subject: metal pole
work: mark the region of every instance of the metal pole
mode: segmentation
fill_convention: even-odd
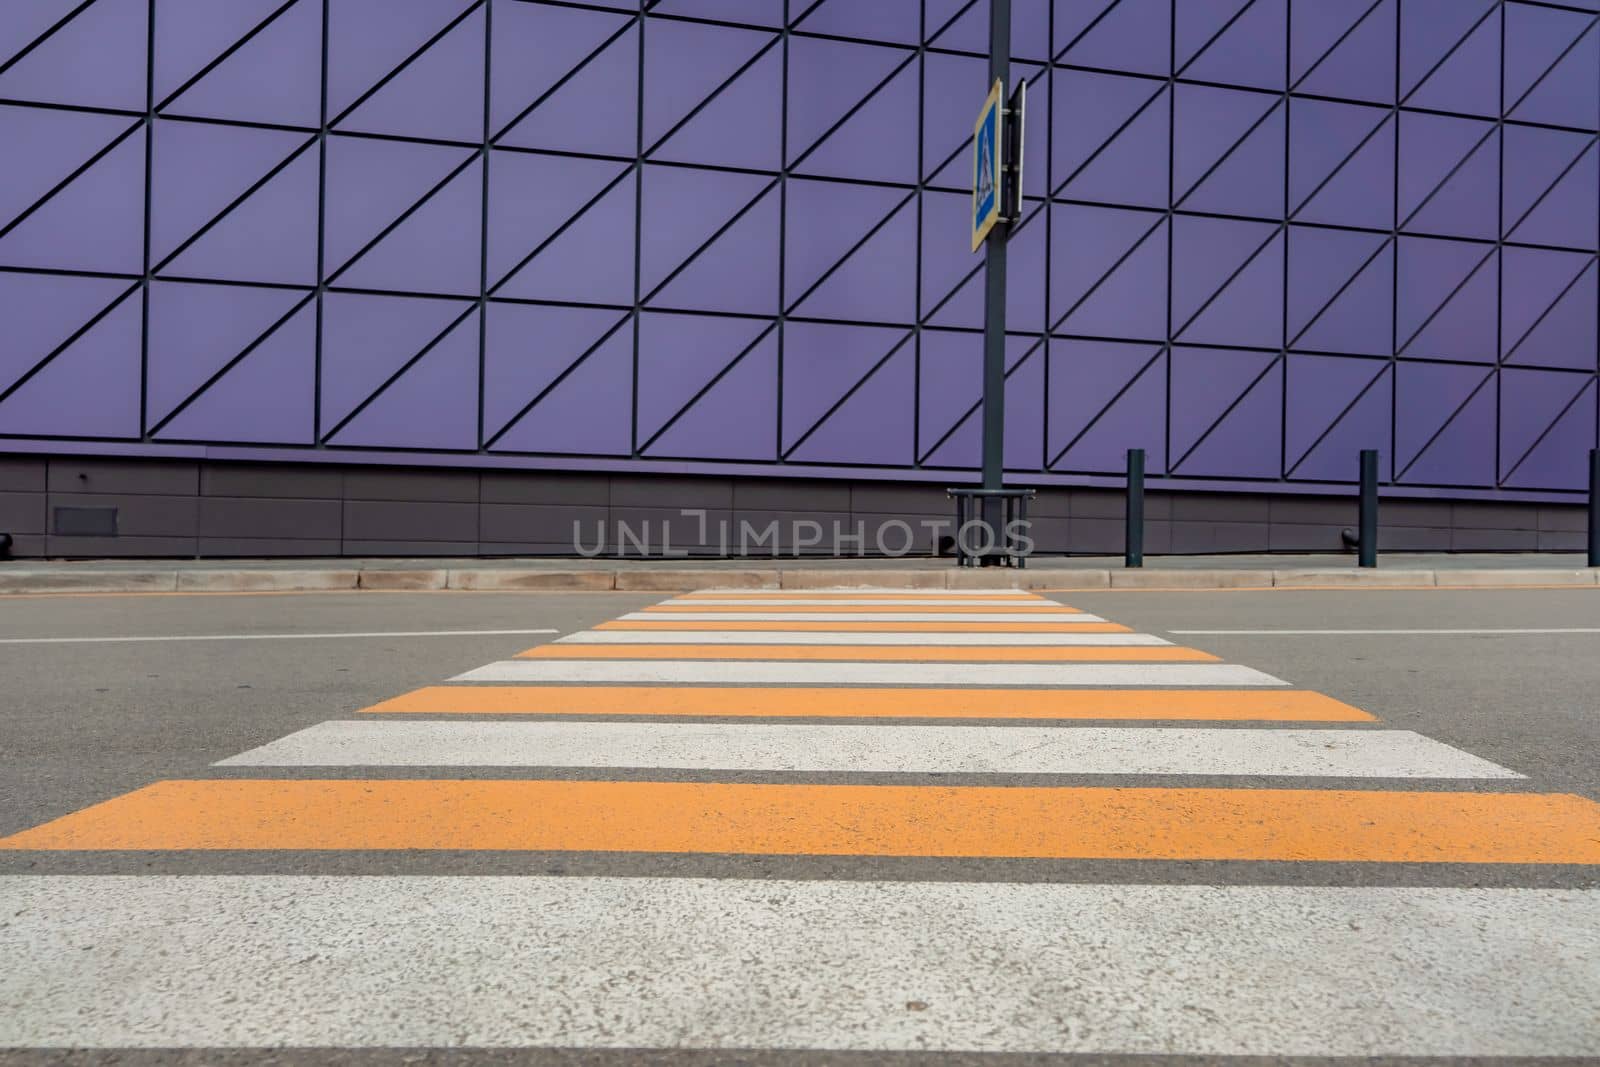
[[[1144,559],[1144,526],[1145,504],[1144,482],[1145,476],[1145,449],[1132,448],[1127,451],[1127,471],[1125,525],[1125,568],[1142,568]]]
[[[1360,502],[1359,525],[1359,566],[1363,568],[1375,568],[1377,563],[1378,517],[1378,450],[1362,450],[1360,454]]]
[[[1590,455],[1589,502],[1588,529],[1588,567],[1600,567],[1600,449],[1591,449]]]
[[[1004,481],[1004,434],[1006,294],[1006,240],[1010,224],[1001,224],[994,227],[986,241],[985,328],[984,336],[982,487],[989,490],[1002,489]],[[990,0],[989,82],[1008,79],[1010,62],[1011,0]],[[983,512],[998,545],[1002,532],[1002,501],[997,498],[986,498]]]

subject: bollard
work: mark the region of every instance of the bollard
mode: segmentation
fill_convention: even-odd
[[[1127,471],[1125,529],[1125,568],[1142,568],[1144,556],[1144,504],[1145,449],[1134,448],[1127,451]]]
[[[1377,563],[1378,517],[1378,450],[1362,450],[1360,454],[1360,498],[1359,513],[1358,566],[1364,568],[1375,568]]]
[[[1600,567],[1600,449],[1591,449],[1590,454],[1588,537],[1588,566],[1593,567]]]

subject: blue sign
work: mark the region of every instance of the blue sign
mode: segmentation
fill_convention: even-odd
[[[976,252],[1002,215],[1002,195],[1004,90],[1002,82],[997,80],[989,93],[974,129],[972,250]]]

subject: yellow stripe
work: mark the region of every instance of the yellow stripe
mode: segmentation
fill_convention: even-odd
[[[556,643],[536,647],[516,655],[520,659],[593,660],[689,660],[962,662],[1217,662],[1218,656],[1197,650],[1175,646],[1088,647],[940,646],[773,645],[747,646],[721,644],[703,645],[593,645]]]
[[[1300,722],[1371,722],[1377,717],[1320,693],[1294,690],[1216,690],[964,689],[582,686],[461,686],[425,687],[363,709],[366,713],[401,714],[768,717],[1077,720],[1172,720]]]
[[[0,848],[64,850],[502,850],[1097,859],[1570,864],[1600,864],[1600,804],[1575,795],[1293,790],[779,785],[635,782],[462,780],[165,781],[1,840]]]

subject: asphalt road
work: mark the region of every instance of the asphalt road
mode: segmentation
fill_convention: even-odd
[[[641,1061],[641,1042],[656,1063],[815,1062],[824,1047],[830,1062],[912,1062],[922,1048],[937,1062],[1036,1062],[1036,1055],[967,1053],[975,1029],[1002,1020],[988,1049],[1071,1048],[1151,1054],[1354,1055],[1374,1049],[1454,1061],[1458,1053],[1600,1055],[1600,1016],[1585,1018],[1600,980],[1600,864],[1173,858],[971,855],[679,852],[499,848],[0,849],[0,939],[77,875],[140,875],[149,880],[79,879],[90,944],[148,924],[159,936],[126,944],[100,980],[138,983],[149,968],[224,966],[215,946],[243,936],[300,938],[272,924],[288,911],[315,929],[354,930],[369,920],[403,989],[407,963],[458,950],[463,985],[404,991],[394,1010],[422,1021],[457,1013],[461,1044],[512,1045],[556,1015],[585,1040],[525,1055],[548,1062]],[[296,761],[214,765],[370,706],[661,602],[651,594],[347,594],[0,598],[0,839],[165,780],[304,779]],[[1344,728],[1415,732],[1424,763],[1449,745],[1467,777],[1262,773],[1259,753],[1201,774],[1123,773],[1021,760],[1006,773],[924,761],[904,768],[863,770],[855,748],[833,770],[785,771],[785,759],[826,760],[824,752],[755,752],[760,768],[698,769],[617,755],[608,767],[453,766],[316,766],[318,780],[474,779],[744,786],[785,784],[1335,790],[1600,795],[1600,591],[1572,590],[1073,593],[1070,606],[1341,701],[1378,719]],[[180,1051],[0,1051],[0,1062],[379,1062],[373,1049]],[[294,959],[255,993],[299,1013],[226,1045],[328,1045],[318,1003],[292,998]],[[453,938],[475,920],[501,924],[494,943],[539,945],[550,929],[529,912],[568,916],[567,953],[538,946],[530,958],[475,954]],[[1264,990],[1325,997],[1314,971],[1338,962],[1349,1003],[1299,1004],[1285,1017],[1249,1005]],[[861,1011],[885,987],[924,968],[935,990],[891,1022]],[[676,976],[621,1012],[607,998],[656,952],[675,961]],[[1431,1037],[1422,1026],[1474,1011],[1493,1017],[1497,990],[1514,1000],[1516,1025]],[[1042,964],[1063,949],[1061,922],[1114,931],[1129,913],[1152,917],[1126,932],[1076,944],[1071,975]],[[1180,1012],[1154,978],[1136,990],[1096,985],[1132,958],[1188,990]],[[788,1010],[744,1018],[740,983],[765,977],[787,989]],[[1075,1005],[1045,1036],[1035,1002],[1005,1005],[1013,985]],[[660,716],[620,715],[607,726],[649,756]],[[1415,960],[1464,970],[1448,999],[1431,1002]],[[381,1025],[386,1046],[434,1046],[437,1027]],[[1094,723],[1122,742],[1153,725],[1249,730],[1251,723]],[[1547,943],[1501,945],[1490,932],[1527,925],[1548,933]],[[1012,955],[995,964],[981,931],[993,916]],[[739,719],[700,715],[706,738],[736,736]],[[991,1003],[993,1019],[947,1018],[940,1008]],[[160,1020],[123,1018],[106,1032],[162,1032]],[[1328,929],[1361,931],[1361,945],[1327,943]],[[457,1063],[464,1054],[420,1049],[407,1057]],[[898,725],[950,728],[946,721],[911,716]],[[1237,1010],[1267,1029],[1219,1023]],[[827,716],[800,716],[784,724],[828,727]],[[303,876],[393,875],[305,883]],[[511,1062],[504,1051],[473,1053],[489,1062]],[[422,715],[387,720],[433,729]],[[504,732],[472,743],[513,745]],[[1501,773],[1471,777],[1474,760]],[[785,926],[810,913],[829,922]],[[1260,989],[1234,987],[1246,970]],[[1003,720],[1014,731],[1049,724]]]

